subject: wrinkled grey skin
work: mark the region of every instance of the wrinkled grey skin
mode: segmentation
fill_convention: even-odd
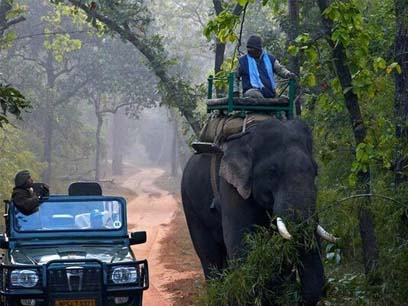
[[[223,146],[223,155],[219,172],[220,176],[220,198],[214,210],[209,207],[214,196],[211,188],[210,171],[211,154],[195,154],[189,161],[184,170],[181,189],[184,209],[191,237],[196,251],[200,259],[206,278],[210,277],[213,268],[223,269],[227,259],[243,255],[242,239],[245,234],[253,229],[255,225],[268,226],[270,214],[297,222],[304,220],[314,214],[316,202],[316,191],[314,180],[317,174],[317,167],[312,155],[312,142],[310,130],[305,124],[297,120],[283,122],[276,119],[270,119],[248,129],[246,133],[231,137]],[[318,249],[302,252],[302,266],[298,267],[302,285],[302,305],[316,305],[323,292],[324,278],[323,266]]]

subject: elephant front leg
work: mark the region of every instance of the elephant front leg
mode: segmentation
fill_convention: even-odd
[[[246,255],[245,248],[243,241],[244,236],[254,230],[256,226],[265,226],[269,224],[268,216],[265,210],[257,205],[251,199],[245,200],[240,196],[234,187],[226,182],[222,178],[220,184],[221,210],[223,235],[228,257],[230,259],[242,257]]]

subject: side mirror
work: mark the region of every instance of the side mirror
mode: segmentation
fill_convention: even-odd
[[[136,231],[138,232],[134,232],[130,233],[130,245],[133,245],[145,243],[147,240],[147,236],[145,231]]]
[[[7,234],[1,233],[0,236],[0,249],[8,249],[9,245],[8,239],[6,235]]]

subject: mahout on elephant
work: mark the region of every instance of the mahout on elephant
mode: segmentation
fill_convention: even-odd
[[[222,269],[226,266],[227,260],[241,256],[245,253],[243,239],[245,234],[254,230],[254,226],[269,226],[271,221],[270,216],[274,216],[280,234],[287,239],[292,238],[283,220],[289,220],[297,224],[308,219],[315,220],[316,234],[310,239],[318,239],[319,234],[327,239],[334,239],[316,221],[316,194],[315,179],[317,175],[317,166],[313,158],[311,133],[307,125],[299,120],[282,121],[272,118],[250,127],[244,132],[230,136],[221,146],[222,154],[217,170],[218,178],[211,177],[211,167],[214,167],[214,155],[209,153],[196,154],[191,157],[184,170],[181,187],[183,205],[192,241],[201,262],[206,279],[211,278],[212,268]],[[324,289],[324,270],[317,242],[313,248],[301,250],[300,263],[297,268],[300,277],[302,298],[301,305],[316,305],[323,295]],[[218,198],[215,207],[211,204],[214,197]],[[214,182],[217,181],[218,189],[214,192]]]

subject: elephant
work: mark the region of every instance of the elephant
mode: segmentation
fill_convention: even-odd
[[[186,164],[181,183],[181,192],[184,211],[193,245],[200,260],[206,279],[210,278],[214,267],[218,269],[225,268],[228,260],[244,254],[243,236],[253,230],[254,226],[269,226],[271,214],[276,217],[279,232],[286,239],[292,238],[283,220],[300,222],[314,215],[316,211],[316,194],[315,179],[317,175],[317,165],[313,158],[311,131],[305,123],[297,119],[284,121],[272,118],[249,127],[244,132],[229,136],[220,146],[222,152],[216,175],[217,180],[211,179],[212,154],[206,153],[194,154]],[[302,305],[316,305],[324,293],[324,270],[319,248],[317,243],[315,249],[305,250],[301,253],[301,265],[297,266],[302,286]],[[319,235],[333,241],[335,238],[316,223],[317,230],[314,239],[319,239]],[[218,181],[218,195],[213,193],[214,181]],[[216,195],[216,205],[211,204]]]

